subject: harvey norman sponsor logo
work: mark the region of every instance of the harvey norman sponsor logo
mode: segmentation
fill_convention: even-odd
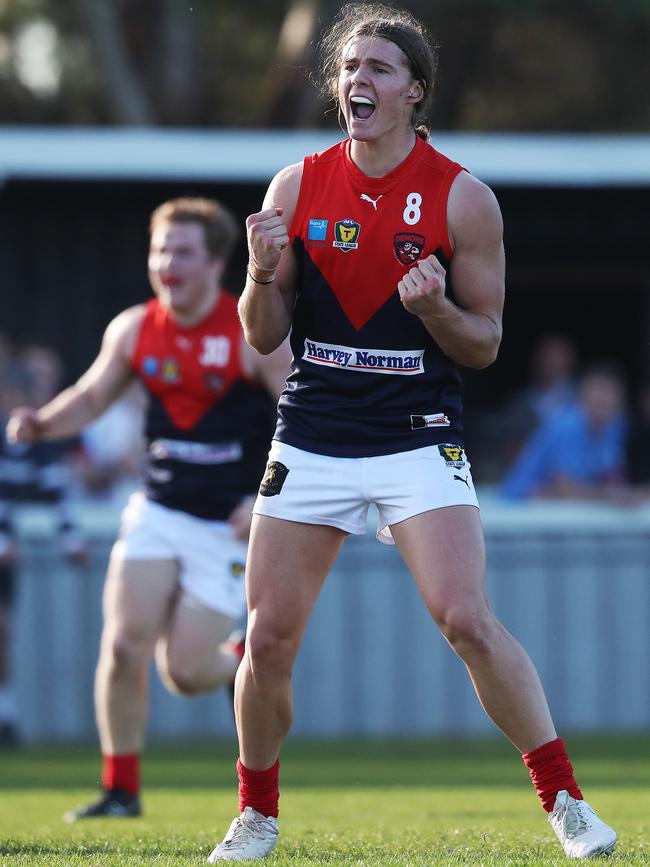
[[[424,349],[416,350],[359,349],[340,345],[324,343],[306,339],[303,359],[319,365],[356,371],[397,375],[414,375],[424,372],[424,366],[423,361]]]

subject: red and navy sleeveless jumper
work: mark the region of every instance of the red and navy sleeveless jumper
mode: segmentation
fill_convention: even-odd
[[[242,332],[237,312],[237,300],[222,290],[211,313],[193,328],[182,328],[168,310],[155,299],[147,302],[131,364],[149,393],[145,432],[148,448],[143,482],[147,497],[167,507],[183,511],[206,519],[225,520],[243,496],[254,494],[262,477],[272,431],[273,407],[268,392],[247,378],[241,359]]]
[[[298,265],[298,287],[291,340],[294,358],[293,370],[279,404],[275,439],[305,450],[333,456],[358,457],[394,453],[441,443],[463,444],[460,376],[454,363],[443,353],[419,319],[404,309],[397,290],[398,281],[418,260],[434,252],[446,268],[451,257],[446,215],[449,188],[462,167],[439,153],[419,137],[407,159],[383,178],[365,176],[350,159],[349,139],[305,159],[298,202],[289,234]]]

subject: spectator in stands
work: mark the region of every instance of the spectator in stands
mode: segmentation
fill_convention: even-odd
[[[581,379],[577,399],[566,410],[553,412],[534,432],[524,447],[501,485],[501,494],[510,499],[540,497],[573,498],[618,501],[626,499],[625,470],[625,446],[628,424],[625,408],[625,387],[623,378],[617,367],[608,363],[600,363],[589,369]]]
[[[84,562],[87,556],[87,549],[83,538],[71,517],[67,496],[69,476],[65,460],[66,446],[62,443],[9,444],[4,433],[6,419],[14,407],[23,405],[36,406],[43,383],[36,382],[21,363],[10,359],[0,371],[0,659],[0,744],[11,745],[19,740],[16,700],[10,674],[10,636],[17,567],[20,557],[19,546],[16,538],[14,515],[16,507],[24,503],[51,504],[55,509],[60,543],[65,554],[74,562]]]
[[[565,411],[576,399],[576,350],[571,340],[565,335],[550,333],[540,337],[534,348],[531,359],[530,380],[523,388],[515,392],[500,414],[500,429],[508,431],[505,449],[505,461],[510,465],[535,429],[546,422],[558,411]]]

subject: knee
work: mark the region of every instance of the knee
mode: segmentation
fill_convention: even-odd
[[[463,658],[470,656],[487,656],[491,654],[496,637],[498,624],[491,612],[486,607],[474,608],[459,606],[449,608],[436,618],[442,633],[455,652]]]
[[[291,634],[274,625],[258,623],[247,632],[247,654],[252,672],[254,676],[274,675],[290,675],[299,646],[299,639]]]
[[[186,697],[190,697],[205,691],[205,689],[199,668],[190,660],[185,660],[172,658],[167,660],[164,670],[159,671],[166,686],[173,692]]]
[[[108,670],[111,676],[116,677],[126,674],[137,672],[148,663],[147,651],[143,643],[120,631],[115,631],[107,634],[102,642],[101,662]]]

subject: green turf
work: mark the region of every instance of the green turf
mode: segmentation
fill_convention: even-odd
[[[385,865],[542,865],[567,864],[530,786],[518,755],[503,739],[287,743],[282,758],[281,842],[265,865],[336,865],[378,867]],[[236,810],[233,742],[212,744],[149,746],[143,765],[145,814],[142,818],[93,820],[69,826],[60,821],[63,812],[94,797],[98,765],[95,748],[61,745],[0,752],[0,865],[48,865],[59,866],[203,865],[211,848],[222,837]],[[580,783],[587,797],[619,831],[620,843],[607,865],[650,865],[650,735],[567,738]]]

